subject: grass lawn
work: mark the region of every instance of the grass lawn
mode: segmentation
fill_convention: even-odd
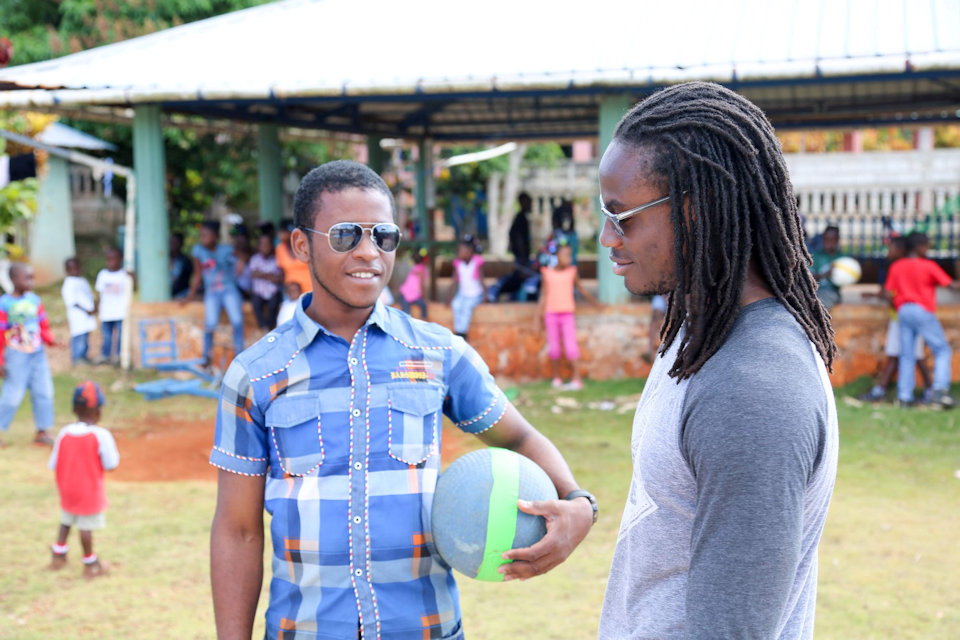
[[[108,527],[94,536],[99,553],[115,567],[111,576],[88,584],[80,578],[79,543],[74,534],[69,567],[56,574],[44,570],[58,523],[58,504],[51,474],[45,467],[48,451],[31,446],[32,422],[27,402],[6,436],[10,446],[0,451],[0,482],[5,492],[0,541],[0,638],[214,638],[208,574],[208,536],[216,489],[211,481],[137,482],[108,478]],[[817,638],[960,638],[960,501],[960,413],[902,412],[891,407],[855,406],[848,398],[864,385],[854,385],[837,393],[841,425],[841,459],[836,491],[821,550]],[[630,476],[629,442],[633,407],[642,381],[590,382],[581,393],[557,393],[544,384],[521,386],[515,404],[564,451],[582,485],[597,493],[602,517],[590,536],[567,562],[550,574],[524,583],[490,584],[460,579],[466,630],[470,638],[584,639],[595,636],[604,587]],[[121,438],[162,433],[173,421],[196,421],[199,429],[211,429],[215,401],[185,396],[146,404],[130,388],[131,380],[111,370],[56,375],[58,423],[69,420],[69,390],[84,374],[103,382],[109,403],[102,422]],[[263,633],[261,610],[256,633]],[[126,463],[121,439],[121,468]],[[163,453],[154,462],[164,464]]]

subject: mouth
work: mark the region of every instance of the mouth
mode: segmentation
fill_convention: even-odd
[[[364,270],[362,271],[357,271],[349,273],[348,272],[348,276],[355,279],[368,281],[375,279],[379,277],[379,272],[368,270]]]
[[[610,259],[612,263],[612,270],[617,275],[623,275],[634,262],[623,258],[613,253],[610,254]]]

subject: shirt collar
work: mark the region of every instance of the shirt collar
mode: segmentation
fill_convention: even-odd
[[[312,319],[306,314],[305,309],[311,304],[313,292],[302,295],[298,301],[295,311],[294,316],[300,329],[297,335],[297,347],[302,350],[316,339],[318,333],[322,331],[328,335],[334,335],[320,324]],[[376,325],[388,334],[391,320],[390,315],[385,305],[378,300],[363,326]]]

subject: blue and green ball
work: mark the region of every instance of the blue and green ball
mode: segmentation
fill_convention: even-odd
[[[489,448],[468,453],[451,464],[438,480],[433,500],[432,525],[434,543],[440,555],[447,564],[469,577],[487,581],[502,581],[503,577],[496,569],[510,562],[500,556],[509,549],[527,547],[540,540],[547,533],[544,517],[524,513],[518,510],[517,500],[539,501],[558,499],[556,489],[547,474],[533,461],[512,451],[496,448]]]

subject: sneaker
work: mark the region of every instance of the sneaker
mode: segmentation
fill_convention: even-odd
[[[930,401],[932,405],[942,409],[952,409],[956,404],[956,400],[946,391],[935,391]]]
[[[866,402],[882,402],[886,396],[885,391],[879,387],[873,387],[868,391],[856,397],[857,399]]]
[[[895,406],[902,409],[914,409],[917,405],[917,401],[905,401],[898,398],[895,403]]]
[[[90,580],[109,574],[109,568],[99,560],[94,561],[96,562],[84,565],[82,577],[85,579]]]
[[[553,379],[551,385],[553,389],[558,389],[562,388],[564,383],[563,382],[561,378],[557,377]]]
[[[59,554],[55,552],[51,552],[52,556],[50,564],[48,565],[48,569],[52,571],[56,571],[61,569],[66,566],[67,562],[67,553]]]
[[[562,387],[566,390],[574,391],[578,391],[582,389],[582,380],[576,379],[567,384]]]
[[[34,445],[45,446],[51,446],[55,443],[53,439],[46,430],[37,431],[37,432],[33,441]]]

